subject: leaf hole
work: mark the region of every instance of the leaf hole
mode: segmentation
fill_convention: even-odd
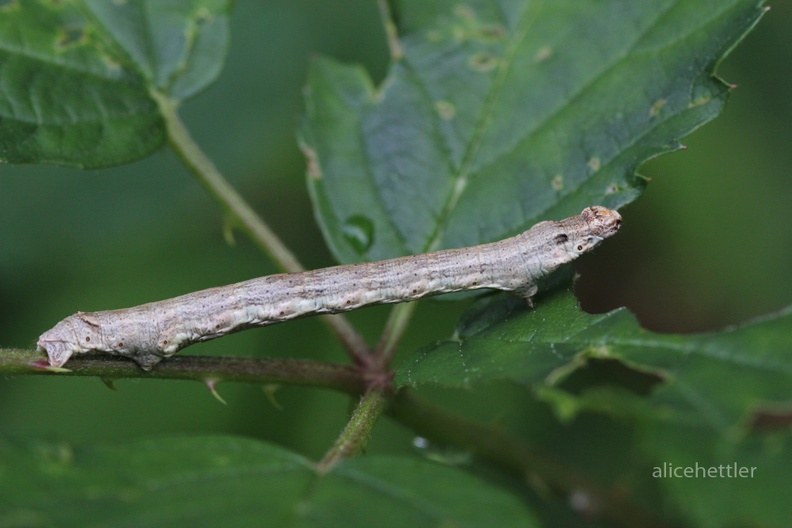
[[[662,371],[641,370],[625,363],[619,359],[588,357],[583,365],[571,373],[559,383],[559,387],[574,394],[581,394],[594,387],[617,386],[639,395],[648,395],[659,385],[665,381]]]

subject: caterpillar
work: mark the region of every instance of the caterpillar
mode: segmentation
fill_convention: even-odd
[[[46,352],[51,366],[62,367],[73,355],[93,351],[101,351],[134,359],[144,370],[150,370],[163,359],[194,343],[206,341],[249,328],[274,324],[309,315],[345,312],[369,305],[412,301],[426,296],[486,288],[514,292],[529,301],[536,294],[538,281],[563,265],[588,252],[619,230],[621,219],[619,213],[601,206],[590,206],[579,215],[557,221],[543,221],[516,236],[499,241],[465,248],[445,250],[381,261],[338,266],[303,272],[271,275],[130,308],[95,312],[79,312],[66,318],[41,335],[37,343],[38,350]]]

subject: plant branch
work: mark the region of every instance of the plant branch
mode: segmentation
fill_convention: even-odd
[[[331,448],[317,465],[317,472],[322,473],[327,473],[340,461],[356,456],[364,451],[369,439],[374,424],[385,408],[387,401],[385,394],[381,390],[373,389],[366,392],[361,398],[348,423]]]
[[[226,212],[232,216],[261,249],[271,257],[282,270],[292,273],[305,270],[297,258],[226,180],[214,164],[194,141],[178,115],[176,102],[159,93],[152,94],[159,105],[167,127],[170,144],[185,164]],[[321,317],[342,343],[352,359],[359,364],[371,351],[363,338],[344,316]]]
[[[534,474],[555,489],[568,496],[575,491],[587,494],[606,516],[628,526],[662,527],[656,519],[630,502],[628,497],[601,486],[563,462],[554,460],[534,446],[511,435],[499,428],[475,422],[416,397],[406,388],[393,395],[377,388],[366,391],[365,373],[351,366],[314,361],[289,359],[217,357],[185,355],[167,358],[150,371],[144,371],[130,360],[103,354],[81,354],[72,358],[67,369],[51,369],[44,354],[35,350],[0,349],[0,376],[21,375],[92,376],[113,380],[123,378],[193,380],[209,385],[211,390],[219,382],[283,383],[331,389],[350,394],[363,394],[352,416],[333,446],[316,467],[321,472],[327,472],[340,461],[357,455],[365,449],[375,421],[387,407],[392,417],[418,434],[440,444],[455,445],[510,474],[522,479]]]
[[[221,382],[234,381],[264,384],[279,383],[331,389],[351,394],[361,394],[365,389],[365,382],[360,372],[355,367],[324,362],[292,359],[221,357],[187,355],[171,357],[159,363],[155,369],[146,372],[131,360],[104,354],[81,354],[70,359],[67,368],[58,369],[50,368],[46,357],[42,352],[19,349],[0,349],[0,375],[26,375],[93,376],[112,380],[126,378],[193,380],[214,385]]]
[[[292,273],[305,270],[295,256],[227,181],[214,164],[194,141],[178,115],[176,102],[156,93],[156,98],[167,127],[170,144],[186,165],[224,210],[233,217],[258,246],[270,256],[282,270]]]
[[[374,354],[378,363],[378,367],[382,370],[387,370],[400,341],[417,306],[415,302],[397,304],[391,311],[385,327],[382,333]]]
[[[378,0],[378,4],[380,17],[386,36],[391,59],[395,62],[403,59],[403,51],[399,39],[396,25],[391,15],[390,7],[388,4],[388,0]]]

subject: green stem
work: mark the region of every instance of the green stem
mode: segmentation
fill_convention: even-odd
[[[416,302],[397,304],[390,312],[389,317],[374,354],[376,358],[378,368],[383,371],[387,370],[400,341],[409,324],[409,322],[417,306]]]
[[[348,423],[331,448],[317,465],[317,472],[322,473],[327,473],[340,461],[356,456],[364,451],[370,437],[371,431],[375,422],[385,409],[387,401],[385,394],[379,390],[369,390],[361,398]]]
[[[215,384],[228,381],[249,382],[261,384],[280,383],[331,389],[351,394],[361,394],[365,389],[365,382],[361,373],[353,367],[317,361],[270,358],[248,358],[197,356],[191,355],[175,356],[161,362],[152,371],[144,371],[130,360],[103,354],[81,354],[70,359],[66,369],[53,369],[48,367],[48,360],[42,352],[18,349],[0,349],[0,375],[44,375],[67,376],[93,376],[112,380],[125,378],[174,379],[190,380]]]
[[[396,25],[391,15],[390,8],[388,4],[388,0],[378,0],[378,4],[381,22],[385,31],[387,41],[391,60],[395,62],[403,59],[403,51],[398,36]]]
[[[177,103],[161,94],[155,93],[152,95],[158,103],[167,127],[170,144],[185,164],[226,212],[233,217],[258,246],[274,260],[281,269],[287,272],[295,272],[304,271],[303,267],[294,255],[271,229],[256,213],[226,180],[217,168],[194,141],[178,115]],[[351,357],[359,365],[363,358],[370,354],[370,350],[364,339],[344,316],[322,318],[343,344]]]
[[[298,272],[304,269],[294,255],[268,226],[226,180],[214,164],[194,141],[178,115],[177,103],[162,95],[155,95],[166,124],[171,145],[185,164],[227,213],[236,219],[244,230],[249,234],[256,244],[272,258],[280,268],[287,272]]]

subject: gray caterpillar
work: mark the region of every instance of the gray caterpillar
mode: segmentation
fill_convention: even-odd
[[[95,312],[79,312],[66,318],[38,338],[38,350],[47,352],[51,366],[61,367],[72,355],[92,351],[102,351],[131,358],[146,370],[189,345],[253,327],[273,324],[309,315],[340,313],[375,304],[407,302],[431,295],[486,288],[515,292],[529,301],[536,293],[539,279],[594,248],[603,240],[614,235],[620,227],[621,215],[602,206],[590,206],[579,215],[558,221],[542,221],[520,235],[496,242],[466,248],[446,250],[376,262],[345,265],[297,273],[271,275],[221,287],[212,288],[165,300],[125,309]]]

